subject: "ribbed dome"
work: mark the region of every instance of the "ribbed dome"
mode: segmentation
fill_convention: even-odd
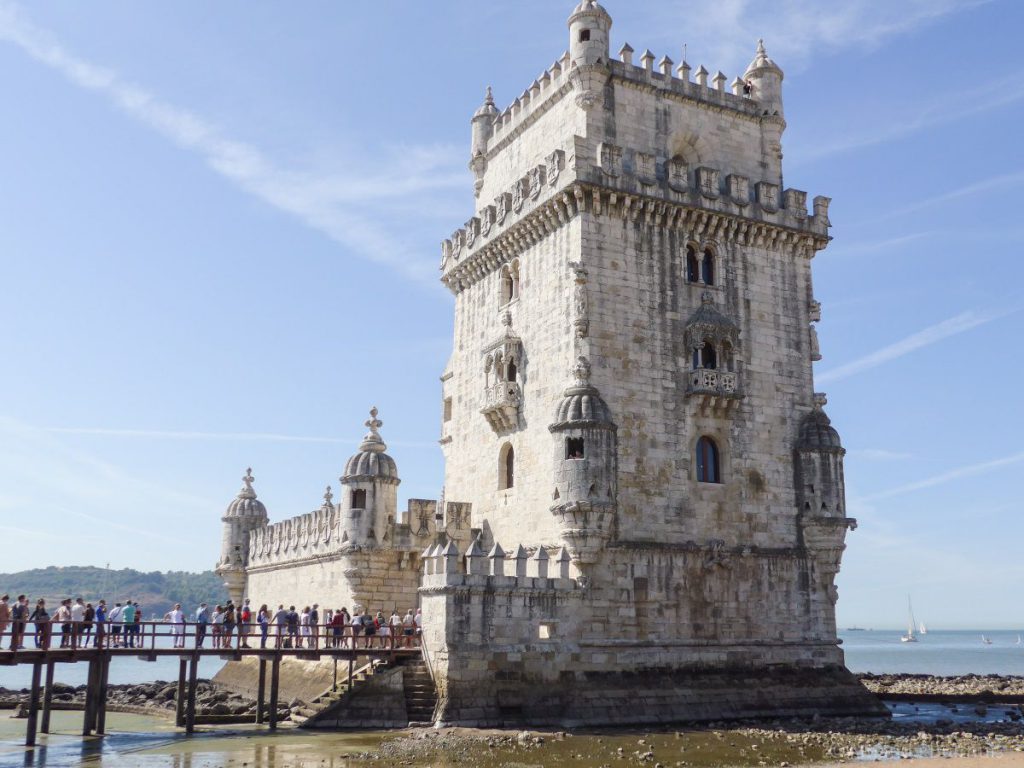
[[[486,92],[485,101],[474,114],[474,118],[485,116],[493,117],[497,115],[498,111],[495,105],[491,86],[488,86]]]
[[[581,356],[573,370],[576,380],[575,384],[564,391],[563,399],[559,402],[551,429],[591,426],[616,427],[612,421],[610,409],[596,388],[589,383],[590,369],[588,361]]]
[[[752,76],[761,70],[771,70],[777,73],[781,77],[783,74],[781,68],[767,55],[763,39],[759,39],[755,57],[750,64],[745,72],[744,77]]]
[[[395,461],[385,453],[386,447],[378,431],[384,423],[377,418],[378,410],[374,407],[370,412],[370,419],[364,424],[370,429],[360,446],[359,452],[350,457],[346,464],[344,473],[340,479],[344,483],[365,480],[381,479],[396,485],[400,482]]]
[[[228,506],[225,513],[225,517],[267,517],[267,511],[263,503],[258,500],[252,484],[255,479],[252,475],[252,471],[250,467],[243,478],[243,486],[238,495]]]
[[[831,425],[830,419],[816,402],[815,409],[804,417],[801,423],[798,447],[802,450],[819,450],[832,451],[843,450],[838,432]]]
[[[734,320],[721,312],[715,307],[713,296],[708,290],[702,294],[702,304],[691,316],[687,322],[687,326],[701,326],[722,328],[729,331],[738,330],[738,325]]]
[[[597,0],[582,0],[574,9],[571,15],[574,16],[577,14],[585,12],[590,12],[603,13],[604,15],[608,15],[607,11],[600,4]]]

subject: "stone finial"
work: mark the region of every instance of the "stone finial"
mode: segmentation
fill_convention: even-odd
[[[570,579],[570,573],[571,557],[566,547],[564,545],[560,550],[555,560],[557,567],[558,578],[566,579]]]
[[[446,546],[439,552],[442,563],[443,572],[448,574],[459,573],[459,568],[458,563],[460,554],[454,541],[449,540]]]
[[[492,107],[495,106],[493,95],[492,86],[488,85],[486,89],[484,105]]]
[[[727,79],[726,75],[718,69],[712,81],[715,89],[721,92],[724,92]]]
[[[628,42],[623,44],[619,51],[619,56],[621,62],[632,65],[632,54],[635,52]]]
[[[507,328],[511,328],[513,321],[512,315],[510,311],[505,311],[502,316],[502,324]]]
[[[817,392],[813,394],[813,405],[815,411],[821,411],[827,403],[827,397],[826,393]]]
[[[731,90],[733,94],[739,96],[743,94],[744,81],[737,76],[731,83]]]
[[[696,71],[695,76],[695,82],[702,87],[707,87],[709,71],[701,64]]]
[[[666,54],[659,62],[659,69],[661,73],[667,77],[671,77],[673,62]]]
[[[691,67],[685,60],[685,54],[684,59],[678,66],[676,70],[677,75],[683,82],[689,82]]]
[[[486,557],[491,561],[490,570],[492,576],[504,576],[505,553],[497,542]]]
[[[527,566],[528,554],[522,544],[518,544],[513,554],[513,558],[516,562],[515,568],[516,568],[515,576],[522,578],[526,577],[527,573]]]
[[[434,554],[435,546],[428,546],[421,554],[422,566],[424,575],[433,575],[436,571]]]
[[[485,560],[485,556],[478,539],[473,539],[465,553],[466,573],[473,575],[487,575],[487,566]]]
[[[714,296],[710,291],[704,290],[701,295],[702,305],[714,305]]]
[[[253,483],[256,479],[252,474],[252,469],[247,467],[245,476],[242,477],[243,486],[239,493],[239,498],[254,499],[256,498],[256,494],[253,488]]]
[[[384,424],[378,417],[378,410],[375,406],[370,409],[370,418],[363,423],[369,430],[360,446],[360,451],[383,452],[386,450],[386,445],[383,441],[379,432],[380,427]]]
[[[548,578],[549,556],[545,548],[542,546],[537,549],[535,554],[531,560],[535,563],[536,573],[536,577],[544,579]]]
[[[589,386],[591,371],[591,367],[589,362],[586,357],[580,356],[577,360],[571,372],[575,380],[576,386]]]
[[[642,67],[649,72],[653,70],[653,65],[655,60],[655,56],[649,49],[645,49],[644,53],[640,56],[640,62]]]

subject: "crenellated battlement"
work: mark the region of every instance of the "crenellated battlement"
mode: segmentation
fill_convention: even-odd
[[[348,542],[340,526],[341,518],[337,505],[333,505],[329,508],[324,508],[254,530],[249,536],[249,566],[253,567],[334,553]]]
[[[472,540],[462,553],[453,541],[427,548],[421,555],[423,576],[420,589],[459,587],[494,590],[544,590],[564,592],[582,588],[574,574],[574,566],[567,548],[534,547],[532,551],[520,544],[512,553],[506,553],[498,543],[485,553],[478,540]]]

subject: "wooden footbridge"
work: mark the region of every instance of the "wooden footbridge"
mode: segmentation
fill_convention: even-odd
[[[231,662],[254,656],[259,660],[255,722],[276,731],[278,723],[279,670],[282,658],[290,657],[302,660],[332,659],[347,663],[347,687],[351,689],[356,658],[393,661],[422,656],[416,638],[403,636],[367,636],[351,626],[334,636],[331,627],[319,627],[319,633],[308,636],[271,631],[266,637],[250,633],[240,636],[202,634],[191,624],[181,633],[165,622],[140,622],[137,632],[124,633],[121,627],[109,627],[97,632],[95,626],[52,636],[48,626],[34,633],[30,623],[23,634],[10,627],[0,633],[0,666],[32,665],[25,740],[26,747],[35,745],[38,732],[49,733],[55,668],[61,664],[87,663],[88,669],[82,735],[104,735],[110,667],[120,659],[137,658],[150,663],[162,657],[179,658],[176,700],[176,724],[190,734],[195,730],[199,659],[213,657]]]

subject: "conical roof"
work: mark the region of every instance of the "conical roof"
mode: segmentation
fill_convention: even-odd
[[[767,55],[763,39],[759,39],[755,56],[744,74],[744,78],[755,76],[762,71],[773,71],[778,74],[780,78],[784,75],[781,68]]]
[[[823,410],[823,405],[827,402],[823,395],[816,395],[814,409],[803,418],[800,425],[798,448],[802,450],[829,451],[843,451],[840,436]]]
[[[610,410],[597,389],[590,384],[590,365],[586,358],[580,356],[573,370],[575,383],[564,391],[563,397],[557,406],[554,421],[549,429],[555,430],[560,429],[598,426],[615,429]]]

